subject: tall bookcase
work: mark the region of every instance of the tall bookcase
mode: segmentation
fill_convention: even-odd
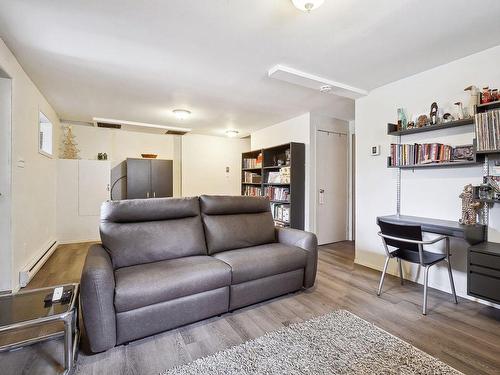
[[[241,191],[241,195],[268,196],[270,200],[275,225],[300,229],[304,229],[305,181],[305,144],[292,142],[272,147],[242,153]]]

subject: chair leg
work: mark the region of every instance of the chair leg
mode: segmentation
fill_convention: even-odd
[[[402,264],[402,260],[399,258],[397,258],[398,263],[399,267],[399,272],[401,283],[402,286],[404,284],[404,280]]]
[[[385,262],[383,270],[380,281],[378,290],[377,295],[380,296],[380,293],[381,295],[384,280],[388,265],[390,259],[387,255]]]
[[[450,283],[451,288],[455,303],[456,304],[458,304],[454,283],[452,272],[451,264],[449,259],[446,260],[448,266],[448,270]]]
[[[425,266],[424,277],[424,291],[423,310],[423,315],[426,315],[427,313],[427,298],[428,280],[428,272],[430,267],[428,265],[426,268]]]

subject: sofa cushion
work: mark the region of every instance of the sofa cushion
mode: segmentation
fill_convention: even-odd
[[[207,291],[230,285],[231,279],[231,267],[225,263],[210,256],[193,256],[121,268],[115,271],[115,308],[118,313],[171,300],[182,297]]]
[[[200,198],[200,203],[207,245],[209,254],[214,254],[222,251],[243,248],[275,242],[275,233],[273,220],[268,199],[263,197],[227,196],[210,196],[202,195]]]
[[[188,256],[201,255],[207,254],[204,232],[200,215],[198,198],[160,198],[158,199],[141,199],[105,202],[102,206],[100,231],[103,245],[110,254],[114,268],[118,268]]]
[[[232,274],[232,285],[248,281],[279,274],[306,267],[307,257],[306,251],[297,247],[276,243],[263,245],[217,253],[214,257],[226,263],[231,266]]]

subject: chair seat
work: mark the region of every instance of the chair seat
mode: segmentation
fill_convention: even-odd
[[[192,256],[120,268],[115,271],[115,308],[118,313],[186,296],[211,290],[230,285],[231,281],[231,269],[226,263],[209,256]]]
[[[392,252],[391,255],[393,256],[412,263],[416,263],[420,264],[420,260],[418,251],[409,250],[400,248]],[[446,255],[444,254],[430,252],[423,250],[423,265],[431,265],[446,259]]]
[[[215,254],[214,257],[230,265],[232,270],[232,284],[237,284],[295,270],[306,267],[307,257],[306,251],[300,248],[279,243],[268,244],[227,251]]]

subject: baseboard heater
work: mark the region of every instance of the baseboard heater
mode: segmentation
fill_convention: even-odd
[[[19,276],[20,287],[25,287],[38,271],[44,264],[52,254],[57,247],[58,243],[57,241],[53,241],[51,245],[44,251],[36,257],[29,263],[20,271]]]

